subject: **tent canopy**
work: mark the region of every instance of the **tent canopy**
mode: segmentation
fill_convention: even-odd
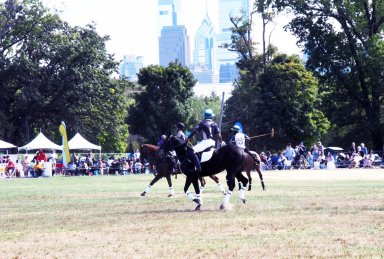
[[[16,148],[16,146],[10,143],[0,140],[0,149],[5,149]]]
[[[29,143],[24,146],[18,148],[19,152],[21,150],[31,150],[44,149],[48,149],[61,150],[62,148],[62,147],[52,142],[44,135],[40,132],[35,139],[34,139]]]
[[[96,145],[91,143],[83,137],[78,133],[69,141],[68,142],[68,146],[70,150],[76,149],[85,150],[101,150],[101,146]]]

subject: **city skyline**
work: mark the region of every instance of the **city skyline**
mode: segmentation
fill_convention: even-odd
[[[83,26],[94,21],[96,24],[96,29],[100,35],[108,35],[112,38],[107,44],[107,49],[109,53],[114,54],[117,61],[121,61],[125,55],[143,56],[144,65],[159,64],[158,41],[159,43],[158,18],[157,14],[158,10],[158,0],[130,1],[128,3],[120,0],[109,0],[107,5],[101,1],[84,0],[80,1],[74,0],[64,0],[59,2],[54,0],[43,0],[44,4],[51,8],[60,10],[60,16],[71,25]],[[186,26],[189,36],[194,36],[197,30],[207,13],[211,19],[215,30],[217,31],[219,26],[218,21],[218,0],[179,0],[182,3],[179,11],[180,13],[177,18],[178,24]],[[276,24],[271,39],[273,44],[277,46],[281,52],[292,54],[299,54],[300,52],[295,43],[296,39],[289,33],[284,31],[282,27],[288,22],[288,18],[283,17],[276,19]],[[191,40],[191,51],[195,49],[193,40]],[[257,23],[255,29],[257,35],[259,31]]]

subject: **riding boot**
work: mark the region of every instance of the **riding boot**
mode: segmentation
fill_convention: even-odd
[[[197,156],[192,148],[188,148],[187,153],[189,158],[193,163],[195,167],[195,172],[200,173],[202,169],[201,170],[201,165],[199,160]]]

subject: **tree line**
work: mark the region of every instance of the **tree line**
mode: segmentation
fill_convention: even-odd
[[[264,134],[274,128],[276,132],[275,138],[259,138],[251,142],[251,147],[257,150],[263,149],[278,150],[288,142],[296,143],[303,141],[309,144],[319,139],[326,143],[345,146],[354,140],[363,141],[377,149],[382,148],[383,140],[383,85],[384,63],[383,24],[384,7],[383,1],[306,1],[258,0],[254,2],[252,16],[247,19],[240,17],[229,17],[233,25],[231,42],[221,47],[239,53],[239,77],[234,83],[235,89],[225,105],[222,131],[225,136],[235,121],[241,121],[248,135]],[[220,110],[220,98],[214,94],[207,98],[194,97],[193,88],[196,82],[190,70],[174,61],[166,67],[151,65],[140,70],[137,84],[114,77],[118,72],[118,62],[107,51],[105,45],[110,37],[97,35],[95,23],[83,27],[71,26],[37,0],[8,0],[0,4],[0,90],[2,94],[0,105],[0,138],[20,146],[24,144],[41,130],[51,139],[60,144],[58,128],[62,120],[66,122],[69,137],[79,132],[108,152],[123,152],[131,149],[134,136],[140,136],[142,141],[155,143],[160,135],[175,130],[174,125],[181,120],[189,129],[201,119],[205,108],[212,108],[217,115]],[[284,27],[295,35],[307,59],[305,63],[297,56],[289,56],[279,52],[277,48],[265,41],[268,26],[275,16],[288,11],[295,17]],[[258,53],[251,35],[256,32],[252,30],[254,22],[261,22],[263,26],[263,53]]]

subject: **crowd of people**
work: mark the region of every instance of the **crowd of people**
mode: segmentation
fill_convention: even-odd
[[[372,150],[369,151],[363,142],[358,146],[353,142],[347,152],[340,152],[344,149],[336,148],[325,148],[319,140],[308,148],[301,142],[294,147],[289,142],[283,151],[273,154],[269,151],[258,154],[250,151],[246,148],[246,141],[251,140],[248,136],[242,132],[241,124],[237,123],[230,129],[232,133],[228,142],[241,148],[254,158],[256,166],[260,166],[264,170],[280,170],[296,168],[297,169],[321,169],[326,168],[333,169],[337,167],[360,168],[376,168],[384,159],[379,158]],[[26,154],[21,162],[24,177],[41,177],[45,171],[44,164],[48,160],[52,165],[52,176],[56,174],[71,175],[120,175],[135,174],[149,172],[154,172],[155,168],[149,165],[148,160],[143,165],[137,152],[125,157],[116,158],[112,156],[107,159],[100,158],[96,159],[91,151],[84,157],[80,157],[75,153],[72,154],[69,164],[65,168],[57,167],[57,155],[54,150],[47,157],[43,150],[39,149],[35,154],[31,161]],[[196,153],[200,152],[207,149],[217,147],[222,143],[222,139],[220,129],[213,119],[214,114],[210,108],[204,111],[204,119],[196,125],[187,137],[184,132],[185,126],[182,122],[177,123],[175,136],[180,140],[180,145],[184,145],[187,151],[189,160],[195,165],[194,171],[198,174],[201,170],[201,165]],[[6,175],[10,177],[15,175],[20,176],[14,161],[8,156],[4,156],[0,159],[0,163],[6,164]],[[192,148],[189,141],[198,133],[202,140]],[[162,135],[157,144],[162,153],[165,143],[167,135]],[[168,133],[168,138],[171,134],[172,133]]]
[[[318,141],[307,149],[302,141],[294,149],[289,142],[284,150],[275,154],[271,154],[271,152],[261,152],[260,156],[265,170],[274,169],[280,170],[297,168],[295,169],[308,169],[312,168],[317,169],[325,169],[323,168],[333,169],[337,167],[348,168],[375,168],[381,166],[381,161],[384,161],[376,154],[374,154],[373,150],[368,151],[363,142],[358,146],[353,142],[348,150],[345,151],[340,148],[325,148],[320,141]]]

